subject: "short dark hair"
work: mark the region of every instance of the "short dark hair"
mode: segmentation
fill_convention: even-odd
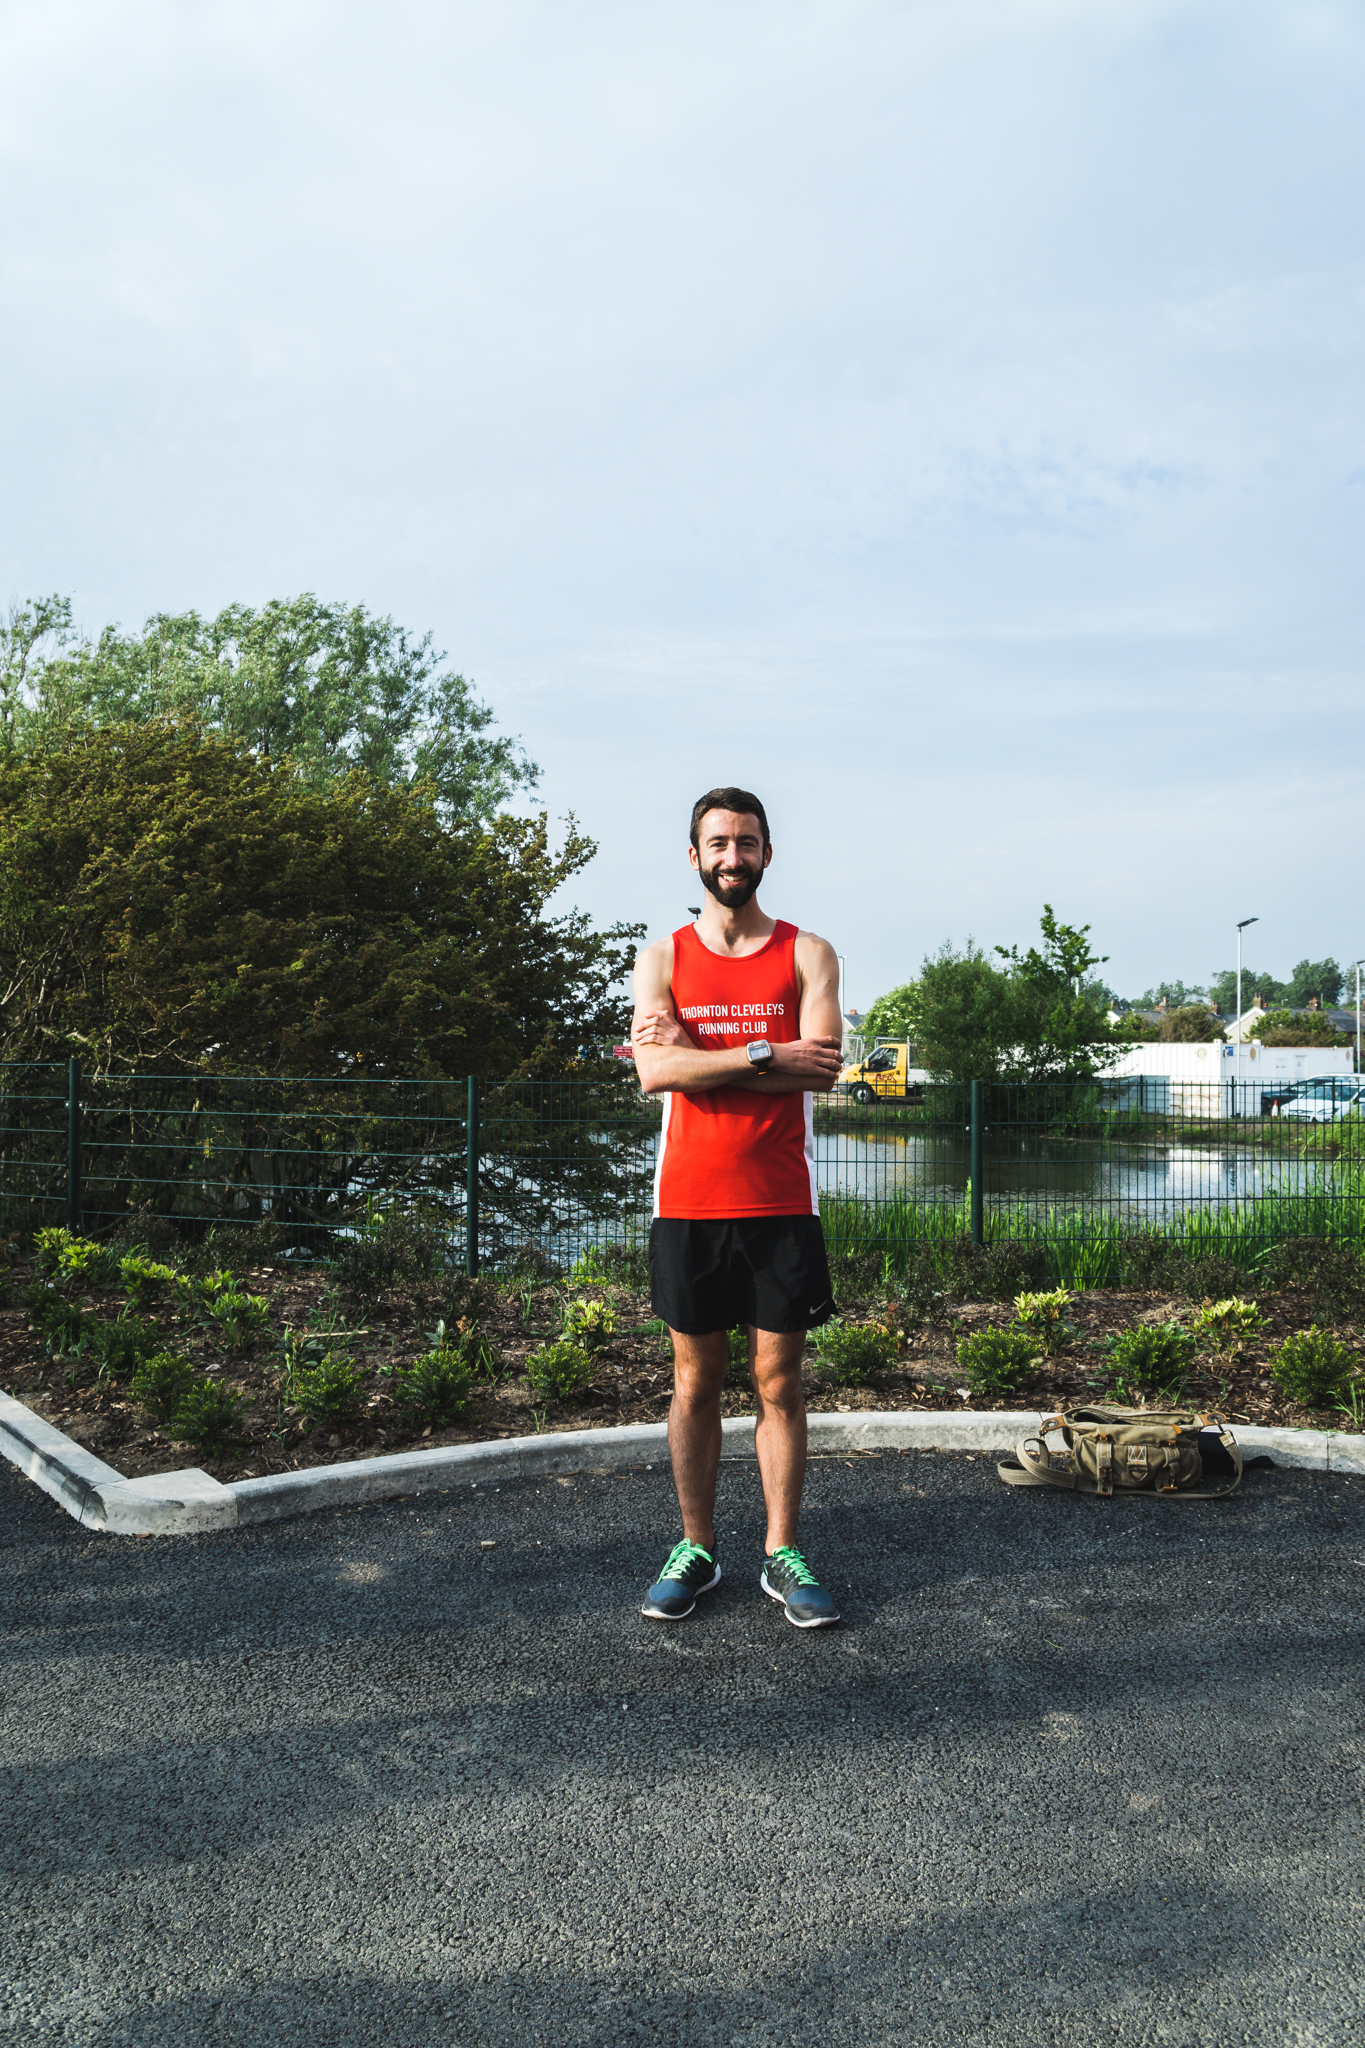
[[[697,800],[692,812],[690,838],[693,848],[699,851],[699,834],[701,821],[710,810],[723,810],[756,817],[760,825],[765,849],[770,843],[768,823],[763,804],[752,792],[732,786],[714,788]]]

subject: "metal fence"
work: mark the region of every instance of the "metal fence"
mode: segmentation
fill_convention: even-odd
[[[9,1230],[55,1221],[99,1233],[149,1217],[169,1217],[191,1231],[268,1221],[297,1255],[320,1255],[400,1212],[437,1232],[453,1264],[499,1267],[530,1253],[568,1267],[590,1247],[645,1245],[661,1102],[642,1097],[629,1064],[606,1062],[559,1079],[517,1082],[294,1079],[208,1075],[84,1077],[72,1066],[0,1066],[0,1222]],[[1173,1084],[1157,1076],[1083,1083],[928,1085],[914,1101],[814,1098],[814,1150],[827,1236],[833,1250],[879,1253],[900,1266],[923,1239],[1041,1237],[1073,1247],[1152,1230],[1245,1248],[1297,1235],[1359,1239],[1365,1223],[1365,1127],[1354,1077],[1267,1093],[1250,1082],[1231,1101],[1226,1084]]]

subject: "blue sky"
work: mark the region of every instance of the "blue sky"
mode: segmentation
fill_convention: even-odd
[[[1355,4],[1134,0],[630,4],[44,4],[0,9],[0,393],[0,596],[67,590],[84,625],[314,589],[429,628],[541,763],[551,811],[575,810],[602,850],[574,894],[594,915],[672,926],[696,897],[682,854],[691,799],[713,781],[747,782],[767,799],[777,851],[765,901],[837,942],[855,1003],[906,977],[944,937],[1027,943],[1044,900],[1093,930],[1123,991],[1229,964],[1236,919],[1259,914],[1247,959],[1284,975],[1298,957],[1365,953],[1355,848],[1361,809],[1365,11]]]

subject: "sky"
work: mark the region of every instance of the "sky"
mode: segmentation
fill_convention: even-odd
[[[601,849],[571,893],[596,919],[674,928],[698,899],[684,856],[690,804],[707,786],[734,781],[764,797],[775,843],[766,907],[830,938],[847,961],[846,999],[861,1008],[946,940],[1029,944],[1043,903],[1091,931],[1122,994],[1228,966],[1248,915],[1247,963],[1285,976],[1297,958],[1365,954],[1359,868],[1365,428],[1365,10],[1354,0],[777,0],[528,4],[0,0],[0,600],[65,591],[84,627],[314,590],[427,629],[544,769],[539,798],[558,819],[571,809]]]

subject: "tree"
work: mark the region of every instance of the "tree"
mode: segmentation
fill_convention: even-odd
[[[1172,1010],[1163,1019],[1156,1036],[1163,1042],[1186,1044],[1210,1043],[1223,1038],[1225,1034],[1225,1023],[1216,1012],[1203,1005],[1188,1005]]]
[[[547,917],[546,903],[595,851],[570,823],[562,851],[551,852],[546,819],[499,817],[486,826],[445,823],[427,782],[387,785],[360,768],[319,787],[292,761],[254,753],[237,739],[159,718],[145,724],[78,728],[36,755],[0,754],[0,1059],[56,1059],[73,1054],[98,1067],[378,1076],[553,1073],[580,1047],[622,1029],[625,1011],[611,991],[628,969],[641,926],[594,932],[581,914]]]
[[[540,772],[512,738],[492,735],[493,713],[475,697],[467,679],[443,667],[429,632],[415,642],[391,619],[306,594],[253,609],[233,604],[209,620],[194,612],[152,615],[138,635],[107,626],[94,644],[73,635],[69,600],[55,597],[11,608],[7,632],[0,633],[0,738],[14,751],[63,748],[75,730],[174,716],[240,741],[272,760],[291,756],[306,782],[321,789],[362,768],[375,784],[398,787],[429,783],[443,821],[487,822],[514,791],[535,786]]]
[[[1287,989],[1287,1007],[1305,1009],[1315,997],[1322,1007],[1336,1006],[1341,1001],[1344,978],[1343,969],[1331,957],[1315,963],[1305,958],[1294,967]]]
[[[1004,967],[997,967],[971,940],[960,954],[947,944],[923,965],[908,1019],[925,1067],[935,1076],[952,1081],[1074,1079],[1091,1077],[1117,1056],[1117,1046],[1107,1018],[1106,996],[1096,999],[1088,970],[1103,961],[1089,948],[1088,927],[1072,928],[1057,921],[1050,905],[1043,908],[1041,949],[994,948]]]
[[[1282,1005],[1288,1000],[1288,987],[1267,973],[1255,971],[1244,965],[1242,977],[1242,1007],[1249,1010],[1258,996],[1265,1005]],[[1235,1018],[1238,1012],[1236,970],[1232,967],[1212,977],[1208,993],[1211,1001],[1228,1020]]]
[[[912,982],[898,987],[879,997],[871,1004],[862,1024],[862,1036],[869,1046],[878,1039],[907,1040],[914,1038],[913,1020],[918,993],[918,985]]]
[[[1293,1011],[1287,1008],[1279,1008],[1268,1012],[1251,1027],[1250,1036],[1269,1047],[1343,1047],[1353,1044],[1352,1036],[1337,1031],[1324,1011]]]

